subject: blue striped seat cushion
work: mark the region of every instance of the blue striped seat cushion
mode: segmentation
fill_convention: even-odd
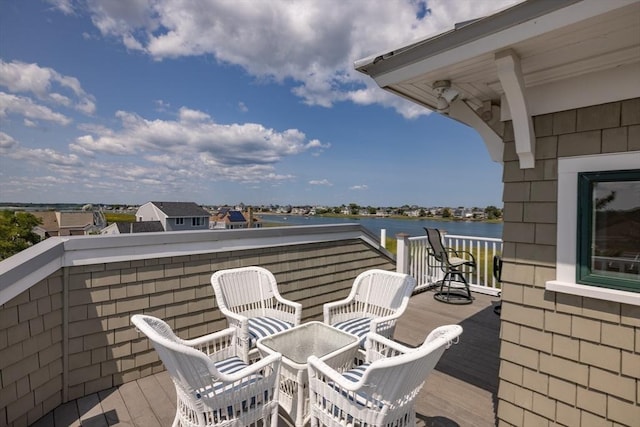
[[[361,338],[360,343],[361,346],[364,345],[366,335],[370,330],[371,318],[367,317],[361,317],[348,320],[334,324],[333,326],[344,331],[355,335]]]
[[[233,374],[248,366],[243,360],[236,356],[230,358],[215,362],[214,365],[219,372],[226,374]],[[224,390],[229,389],[233,385],[228,385],[224,388],[222,382],[215,382],[215,383],[202,389],[196,391],[196,397],[200,398],[204,395],[212,396],[219,393]],[[243,386],[247,382],[253,382],[257,376],[254,375],[242,380]]]
[[[364,373],[370,364],[365,363],[343,373],[342,376],[346,379],[353,382],[357,382],[363,377]],[[356,403],[363,406],[367,406],[367,397],[363,394],[359,393],[355,395],[356,399]],[[340,410],[337,406],[333,406],[333,415],[337,417],[340,415]],[[354,400],[352,395],[348,395],[346,391],[342,391],[342,394],[350,400]],[[336,391],[339,391],[339,387],[332,382],[329,382],[329,386],[333,386]],[[348,422],[352,422],[352,417],[348,415]],[[326,404],[326,401],[323,402]]]
[[[290,329],[293,325],[290,323],[271,317],[255,317],[248,319],[248,330],[250,337],[250,346],[255,347],[257,340],[270,335]]]
[[[212,385],[196,391],[196,398],[200,399],[204,396],[211,398],[218,394],[226,392],[230,390],[238,390],[262,378],[260,374],[253,374],[243,378],[239,384],[227,384],[226,386],[221,382],[216,382]],[[214,363],[219,372],[227,374],[232,374],[237,372],[248,366],[250,366],[238,357],[234,356]],[[219,422],[225,419],[232,419],[234,416],[234,411],[232,406],[228,406],[226,409],[220,408],[214,411],[213,416],[215,422]],[[255,406],[256,402],[256,396],[252,396],[249,402],[246,400],[242,401],[242,411],[245,412],[251,407]],[[265,402],[268,398],[268,391],[265,391],[263,398]]]
[[[235,356],[230,358],[215,362],[214,364],[216,368],[220,372],[226,374],[232,374],[239,371],[249,365],[237,356]]]
[[[365,371],[370,365],[369,363],[365,363],[343,373],[343,377],[353,382],[355,382],[359,381],[362,377]]]

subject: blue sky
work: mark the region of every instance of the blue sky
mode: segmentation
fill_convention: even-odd
[[[362,0],[234,1],[145,0],[117,1],[105,0],[0,0],[0,202],[143,203],[150,200],[193,201],[202,204],[260,204],[398,206],[406,204],[428,206],[502,206],[501,166],[491,161],[482,140],[473,129],[384,92],[371,79],[353,70],[354,61],[451,28],[454,23],[485,15],[515,2],[511,0],[388,0],[376,2]]]

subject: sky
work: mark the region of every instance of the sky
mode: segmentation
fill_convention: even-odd
[[[371,78],[354,70],[353,62],[453,28],[454,23],[485,16],[518,0],[266,0],[0,0],[0,202],[141,204],[150,201],[191,201],[206,205],[264,204],[337,206],[352,203],[364,206],[502,206],[502,165],[492,162],[479,134],[471,128],[382,90]]]

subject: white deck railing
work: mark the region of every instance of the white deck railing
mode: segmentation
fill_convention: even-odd
[[[502,254],[502,239],[467,236],[445,235],[443,237],[445,247],[471,252],[476,259],[477,267],[474,272],[467,268],[463,269],[463,273],[472,291],[495,295],[500,294],[501,290],[500,284],[493,275],[493,256]],[[426,236],[411,237],[399,235],[397,253],[397,270],[413,276],[417,282],[416,290],[421,290],[435,285],[444,275],[440,264],[429,253],[430,247]]]

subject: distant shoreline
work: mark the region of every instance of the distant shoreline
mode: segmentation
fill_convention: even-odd
[[[254,212],[254,216],[293,216],[298,217],[311,216],[327,218],[339,218],[359,220],[364,218],[369,219],[389,219],[413,221],[424,220],[448,222],[467,222],[490,223],[502,223],[503,219],[474,219],[432,217],[425,216],[423,217],[410,217],[402,215],[392,215],[381,217],[373,215],[355,215],[333,214],[335,213],[327,214],[308,215],[296,214],[288,214],[269,212]]]

